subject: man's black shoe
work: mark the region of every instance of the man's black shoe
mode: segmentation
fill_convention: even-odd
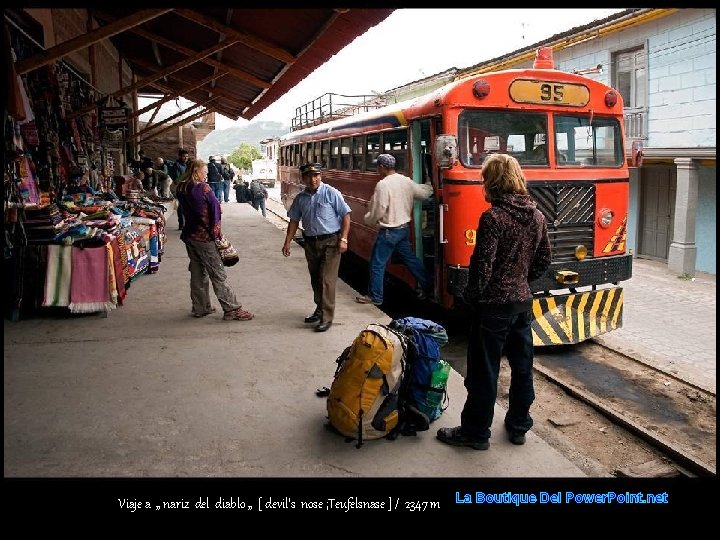
[[[447,444],[455,446],[465,446],[470,447],[476,450],[487,450],[490,445],[488,439],[472,439],[462,434],[461,427],[459,426],[454,428],[440,428],[437,433],[437,439]]]
[[[327,322],[321,321],[315,328],[316,333],[317,332],[324,332],[328,330],[331,326],[333,322]]]
[[[308,324],[313,323],[315,323],[321,320],[321,312],[317,310],[314,313],[306,317],[305,316],[304,322]]]
[[[515,445],[524,445],[526,440],[525,434],[518,432],[510,432],[509,437],[510,442]]]

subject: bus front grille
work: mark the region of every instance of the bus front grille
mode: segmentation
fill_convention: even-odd
[[[551,244],[554,262],[575,261],[575,248],[582,243],[588,250],[587,258],[592,258],[593,245],[594,241],[595,189],[594,185],[585,183],[559,183],[535,182],[528,185],[530,195],[546,218],[549,238]]]

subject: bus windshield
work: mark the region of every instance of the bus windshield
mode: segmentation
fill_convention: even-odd
[[[459,151],[461,163],[468,167],[481,167],[486,157],[494,153],[506,153],[515,157],[523,167],[547,167],[549,163],[547,147],[547,114],[538,112],[474,110],[461,113],[459,120]],[[555,152],[559,166],[606,167],[617,167],[623,164],[622,138],[619,121],[615,118],[594,117],[588,114],[578,115],[552,115],[555,135]]]
[[[460,159],[466,167],[481,167],[486,157],[494,153],[506,153],[514,156],[522,166],[548,166],[548,156],[546,147],[547,131],[547,115],[543,113],[531,113],[523,111],[503,111],[478,110],[461,113],[459,120],[459,136],[458,140]]]
[[[621,131],[618,119],[598,117],[567,115],[554,115],[554,127],[557,159],[560,166],[609,167],[620,167],[623,163],[623,155]]]

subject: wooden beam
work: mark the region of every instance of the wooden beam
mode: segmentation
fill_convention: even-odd
[[[227,65],[222,62],[210,57],[203,57],[200,61],[221,70],[227,70],[232,76],[244,81],[256,87],[266,89],[270,88],[271,83],[255,76],[241,69]],[[188,56],[196,55],[196,51],[182,45],[162,36],[153,33],[140,27],[136,27],[130,30],[140,36]],[[100,15],[104,18],[107,16],[103,13]]]
[[[211,110],[206,108],[194,115],[183,119],[178,122],[174,123],[151,135],[137,142],[141,144],[154,137],[169,130],[174,128],[179,125],[183,125],[188,123],[209,113]]]
[[[210,92],[237,104],[238,106],[243,108],[249,106],[251,103],[238,97],[226,89],[216,87],[211,89],[200,89],[204,92]],[[159,89],[164,93],[168,93],[168,91],[172,91],[172,89],[164,84],[154,81],[151,85]],[[185,79],[174,73],[172,79],[187,85],[192,84],[192,82]],[[137,64],[146,69],[151,68],[147,64],[139,60]]]
[[[281,61],[287,64],[292,64],[296,61],[296,57],[289,52],[270,43],[251,35],[236,30],[199,11],[188,9],[176,9],[175,13],[191,21],[202,25],[223,34],[271,57]]]
[[[221,112],[221,113],[230,118],[236,121],[238,117],[234,111],[230,112],[224,107],[219,106],[217,103],[213,103],[213,104],[209,106],[209,109]],[[173,90],[159,82],[154,82],[149,84],[161,92],[166,93]]]
[[[192,110],[198,107],[204,106],[214,100],[218,98],[212,97],[207,100],[201,103],[193,104],[192,106],[185,109],[153,125],[147,126],[142,130],[126,138],[126,141],[131,141],[145,135],[150,131],[155,129],[160,126],[176,118],[178,118]]]
[[[153,71],[153,75],[149,76],[137,81],[131,85],[110,94],[113,97],[119,97],[129,93],[137,89],[150,84],[166,76],[182,69],[196,62],[202,58],[232,45],[237,42],[231,41],[226,41],[207,48],[197,53],[193,56],[185,59],[162,70],[156,72],[154,67],[149,71]],[[92,110],[98,106],[96,102],[86,106],[71,115],[70,114],[68,120],[84,114]],[[135,62],[140,65],[140,62]]]
[[[16,64],[16,72],[20,75],[49,64],[75,51],[86,48],[93,44],[125,31],[133,27],[172,11],[172,7],[165,9],[156,9],[142,10],[85,34],[69,40],[21,61]]]
[[[165,93],[166,95],[161,99],[148,105],[132,114],[132,116],[138,116],[157,106],[161,106],[167,102],[178,97],[182,97],[191,91],[202,87],[212,81],[222,77],[228,73],[218,72],[196,83],[192,83],[187,85],[181,89],[170,93]]]

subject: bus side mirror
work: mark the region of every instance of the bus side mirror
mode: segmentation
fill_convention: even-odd
[[[437,164],[441,168],[449,168],[453,166],[457,160],[457,138],[453,135],[438,135],[436,138],[434,151]]]

